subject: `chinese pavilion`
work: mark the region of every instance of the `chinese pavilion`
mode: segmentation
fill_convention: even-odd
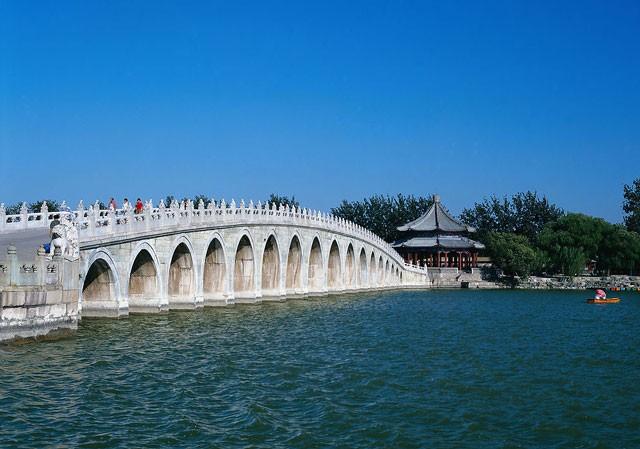
[[[478,252],[486,247],[483,244],[468,238],[468,234],[475,232],[475,228],[455,220],[443,206],[438,195],[434,195],[433,204],[425,214],[415,220],[397,228],[404,236],[391,244],[402,255],[407,263],[422,266],[442,268],[447,267],[462,269],[477,267]]]

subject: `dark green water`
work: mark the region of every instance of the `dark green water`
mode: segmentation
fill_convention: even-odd
[[[640,295],[622,293],[622,304],[602,306],[584,304],[585,292],[466,291],[462,290],[353,296],[137,317],[120,320],[84,320],[75,338],[17,346],[0,346],[0,447],[81,447],[102,448],[131,447],[444,448],[640,448]]]

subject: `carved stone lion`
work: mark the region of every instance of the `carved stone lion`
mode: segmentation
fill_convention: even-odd
[[[50,253],[52,256],[55,252],[55,248],[60,248],[62,256],[72,257],[74,258],[79,257],[78,230],[73,222],[66,214],[61,216],[61,220],[55,220],[51,223],[50,234],[51,238]]]

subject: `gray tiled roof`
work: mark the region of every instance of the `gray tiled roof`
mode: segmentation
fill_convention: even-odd
[[[392,247],[397,248],[435,248],[437,247],[453,249],[476,249],[478,250],[486,248],[484,244],[462,236],[434,236],[432,237],[415,237],[405,240],[400,240],[392,243]]]
[[[397,228],[400,231],[433,231],[438,230],[446,232],[475,232],[474,228],[461,223],[454,219],[442,205],[438,196],[434,196],[434,203],[427,212],[417,219]]]

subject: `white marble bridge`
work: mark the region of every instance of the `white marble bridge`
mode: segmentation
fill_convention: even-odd
[[[18,215],[7,215],[0,206],[0,235],[15,235],[35,229],[48,230],[52,220],[67,214],[78,231],[78,313],[82,316],[121,316],[130,313],[145,313],[212,306],[361,291],[429,286],[426,269],[407,265],[396,251],[374,234],[358,225],[320,212],[283,206],[231,202],[227,204],[223,201],[219,203],[175,203],[154,207],[150,200],[139,215],[130,210],[100,209],[97,204],[86,208],[81,203],[75,211],[49,212],[45,205],[40,213],[28,214],[25,205]],[[0,288],[7,285],[0,271]]]

